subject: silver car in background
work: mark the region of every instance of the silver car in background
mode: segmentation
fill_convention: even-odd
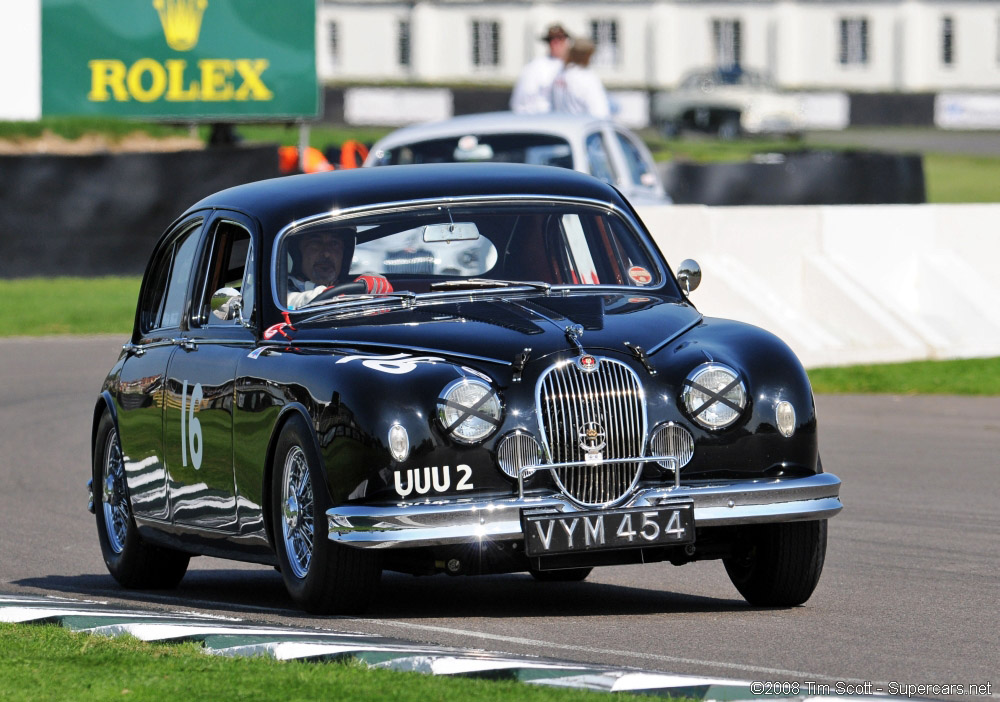
[[[736,69],[727,71],[715,68],[689,73],[675,90],[654,94],[651,112],[654,122],[666,136],[671,138],[686,130],[714,133],[719,139],[734,139],[744,135],[770,134],[787,135],[797,134],[804,129],[803,108],[801,99],[798,95],[781,91],[767,74],[752,70]]]
[[[503,162],[564,167],[590,174],[618,188],[633,205],[671,203],[663,186],[648,148],[635,133],[611,120],[568,114],[521,115],[508,112],[496,112],[460,116],[447,120],[404,127],[379,140],[372,148],[364,166],[375,166],[454,162]]]

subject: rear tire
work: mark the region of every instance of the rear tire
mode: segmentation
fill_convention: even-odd
[[[541,582],[580,582],[586,579],[594,568],[571,568],[573,569],[551,570],[546,571],[532,570],[529,571],[535,580]]]
[[[94,501],[97,529],[103,557],[108,570],[118,583],[127,588],[142,589],[170,589],[176,587],[186,572],[190,558],[189,554],[147,544],[141,538],[134,520],[127,488],[123,456],[117,427],[109,411],[105,411],[100,420],[96,437],[93,464],[93,481]]]
[[[382,572],[378,556],[361,549],[333,542],[328,539],[326,513],[330,503],[312,433],[304,420],[296,415],[285,425],[277,443],[272,465],[271,500],[272,525],[279,566],[286,588],[294,601],[308,612],[319,614],[355,614],[362,611],[371,603]]]
[[[731,580],[737,589],[752,606],[790,607],[802,604],[808,600],[818,583],[824,564],[827,536],[827,520],[756,525],[748,528],[739,555],[724,560],[724,565]]]

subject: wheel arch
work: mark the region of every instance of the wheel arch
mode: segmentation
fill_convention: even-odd
[[[110,413],[112,421],[116,429],[118,428],[118,418],[117,409],[113,399],[109,391],[103,390],[100,395],[94,406],[92,420],[91,438],[90,442],[91,448],[91,466],[93,466],[96,456],[96,442],[98,429],[102,416],[106,411]]]

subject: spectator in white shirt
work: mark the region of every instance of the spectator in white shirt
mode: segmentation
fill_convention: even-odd
[[[553,84],[552,95],[553,111],[574,114],[585,114],[601,118],[608,118],[611,114],[610,102],[599,76],[588,66],[595,49],[594,42],[580,38],[572,43],[564,69],[558,74]]]
[[[513,90],[510,102],[510,108],[514,113],[531,114],[552,112],[552,86],[554,80],[563,67],[570,47],[570,36],[560,24],[553,24],[548,29],[547,33],[540,38],[549,44],[549,52],[547,56],[538,57],[524,67]]]

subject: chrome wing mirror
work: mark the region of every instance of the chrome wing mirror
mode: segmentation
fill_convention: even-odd
[[[211,298],[211,306],[212,314],[217,318],[224,321],[238,320],[241,325],[245,327],[249,327],[249,322],[243,318],[242,297],[241,292],[231,287],[224,287],[216,291]]]
[[[677,269],[676,276],[681,288],[685,295],[689,295],[700,285],[702,274],[701,269],[698,263],[691,259],[684,259]]]

